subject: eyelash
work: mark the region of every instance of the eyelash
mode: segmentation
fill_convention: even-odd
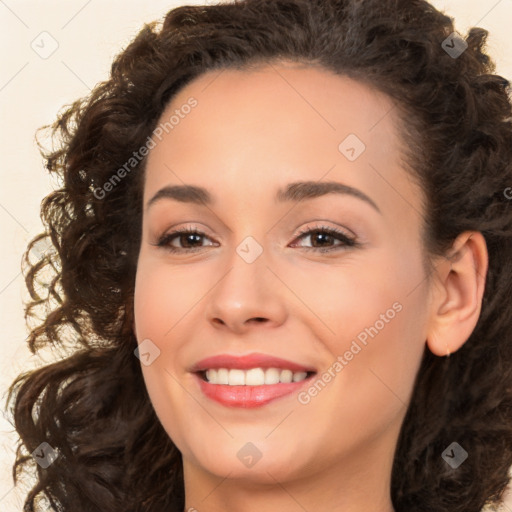
[[[335,228],[323,226],[317,226],[313,228],[305,228],[298,233],[296,240],[306,236],[320,233],[332,236],[342,242],[341,244],[330,248],[303,247],[301,248],[310,251],[324,253],[346,249],[348,247],[356,248],[360,245],[355,238],[351,238],[341,231]],[[172,253],[189,252],[196,252],[204,247],[186,248],[181,248],[171,247],[170,242],[181,235],[194,234],[207,238],[206,234],[194,228],[183,228],[164,235],[159,239],[156,246],[164,248]]]

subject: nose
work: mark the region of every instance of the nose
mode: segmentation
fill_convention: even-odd
[[[264,251],[255,261],[247,262],[234,250],[234,255],[229,261],[225,271],[208,296],[208,303],[207,310],[208,320],[215,328],[227,330],[240,335],[254,328],[267,328],[280,326],[285,320],[287,315],[287,309],[285,303],[285,287],[276,275],[275,269],[269,269]]]

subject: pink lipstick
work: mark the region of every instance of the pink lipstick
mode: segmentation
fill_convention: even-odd
[[[269,355],[252,353],[248,355],[238,356],[223,354],[204,359],[196,363],[189,371],[195,374],[199,386],[204,395],[217,402],[229,407],[252,408],[262,406],[272,401],[292,394],[309,383],[316,370],[312,367]]]

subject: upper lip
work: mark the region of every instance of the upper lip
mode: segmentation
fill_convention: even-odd
[[[288,369],[294,372],[316,372],[315,368],[297,363],[287,360],[269,355],[258,353],[252,353],[245,355],[239,355],[221,354],[205,358],[195,363],[190,370],[192,372],[200,372],[209,369],[217,369],[221,368],[232,369],[271,368]]]

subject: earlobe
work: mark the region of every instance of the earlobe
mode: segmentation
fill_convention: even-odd
[[[431,331],[427,339],[427,344],[432,353],[436,354],[435,355],[448,357],[451,355],[452,351],[445,338],[444,342],[440,337],[435,331]],[[444,353],[441,351],[444,345]]]
[[[483,235],[479,232],[470,231],[460,234],[455,241],[448,257],[444,258],[436,267],[434,279],[437,287],[431,304],[430,319],[427,340],[428,346],[432,353],[439,356],[445,356],[456,351],[465,343],[472,333],[479,319],[488,266],[488,256],[486,243]]]

